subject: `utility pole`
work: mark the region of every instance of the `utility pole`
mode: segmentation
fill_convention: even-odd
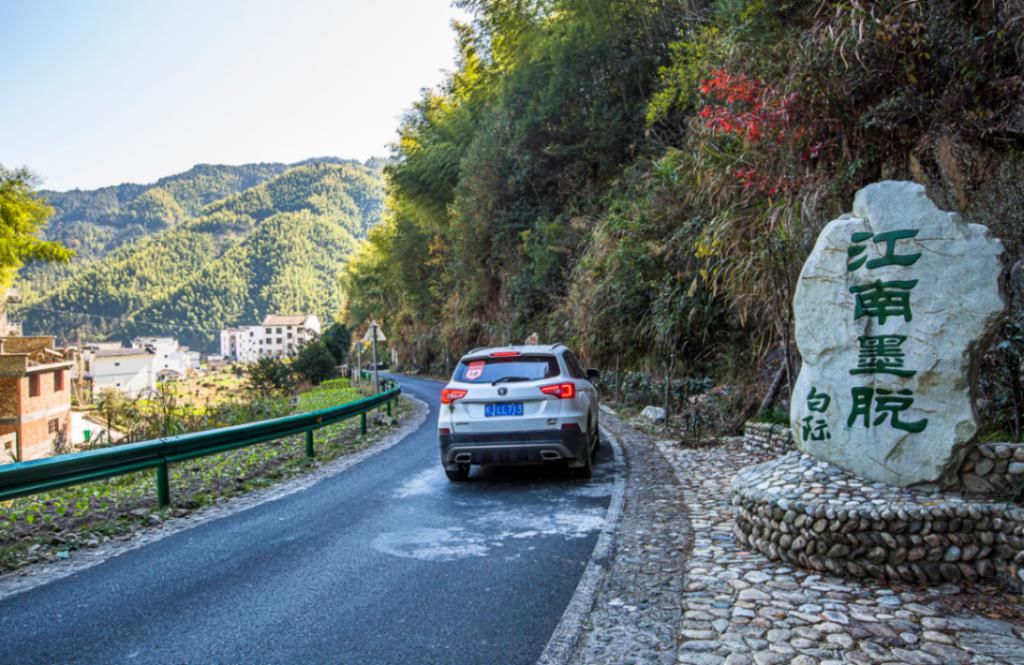
[[[374,377],[374,392],[376,393],[380,392],[378,371],[377,350],[377,324],[375,320],[371,320],[372,346]]]
[[[85,381],[84,376],[84,351],[82,345],[80,333],[76,333],[76,346],[75,357],[76,375],[74,383],[76,384],[78,404],[80,409],[84,409],[86,400],[85,399],[84,385]],[[92,399],[90,394],[89,404],[91,407]]]
[[[356,342],[357,358],[357,366],[355,375],[356,383],[361,386],[361,376],[362,372],[361,353],[363,344],[360,342]]]
[[[668,426],[670,417],[671,399],[671,389],[672,375],[674,371],[676,352],[673,346],[670,355],[670,360],[666,364],[665,384],[664,395],[665,423],[666,427]]]
[[[379,382],[377,354],[377,340],[386,341],[386,338],[380,328],[376,321],[371,319],[370,326],[363,338],[363,343],[370,342],[372,346],[373,376],[374,386],[375,392],[379,392],[380,387]]]

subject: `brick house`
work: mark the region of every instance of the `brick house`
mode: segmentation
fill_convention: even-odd
[[[54,350],[54,337],[0,337],[0,463],[23,461],[45,457],[53,453],[59,440],[70,441],[71,407],[71,372],[74,361],[66,352]]]

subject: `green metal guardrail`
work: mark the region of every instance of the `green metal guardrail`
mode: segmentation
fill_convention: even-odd
[[[367,412],[384,405],[390,417],[393,404],[401,393],[401,388],[391,380],[381,379],[382,391],[372,396],[335,407],[253,423],[157,439],[8,465],[0,466],[0,501],[148,469],[156,469],[157,493],[160,507],[170,505],[169,464],[265,442],[304,432],[306,436],[306,456],[314,457],[313,434],[315,429],[359,415],[362,435],[367,433]]]

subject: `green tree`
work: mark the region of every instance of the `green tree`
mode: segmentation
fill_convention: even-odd
[[[334,376],[336,372],[336,360],[323,341],[318,340],[303,346],[292,365],[295,370],[315,385]]]
[[[348,327],[341,323],[334,323],[321,335],[321,340],[335,360],[335,364],[339,365],[345,362],[351,345],[351,332]]]
[[[262,396],[289,391],[294,385],[291,368],[282,359],[262,357],[247,367],[247,383],[249,388]]]
[[[125,394],[114,388],[104,388],[96,397],[96,405],[98,409],[104,416],[106,420],[108,430],[124,424],[131,402]]]
[[[402,356],[417,366],[434,365],[475,345],[511,342],[537,330],[544,339],[570,339],[574,323],[558,311],[569,295],[569,276],[588,242],[605,193],[644,148],[648,97],[658,83],[659,67],[669,63],[668,45],[699,3],[675,0],[654,3],[619,0],[464,0],[460,3],[474,15],[471,24],[456,26],[460,58],[457,69],[440,89],[427,92],[404,119],[388,176],[387,210],[383,221],[349,265],[345,279],[348,302],[347,322],[357,324],[371,316],[388,321]]]
[[[53,210],[40,195],[34,191],[35,177],[26,169],[8,170],[0,164],[0,293],[12,284],[17,271],[26,261],[49,261],[68,262],[75,253],[57,242],[40,240],[37,235],[53,214]]]

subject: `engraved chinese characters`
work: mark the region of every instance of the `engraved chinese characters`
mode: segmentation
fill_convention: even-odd
[[[948,484],[976,429],[969,388],[973,347],[996,322],[1004,304],[998,290],[1002,246],[983,226],[966,223],[954,214],[941,211],[926,197],[923,187],[914,183],[889,181],[874,184],[857,193],[852,215],[845,215],[827,225],[802,271],[795,298],[796,339],[803,361],[791,406],[791,420],[798,445],[808,453],[873,480],[902,485],[923,483]]]

